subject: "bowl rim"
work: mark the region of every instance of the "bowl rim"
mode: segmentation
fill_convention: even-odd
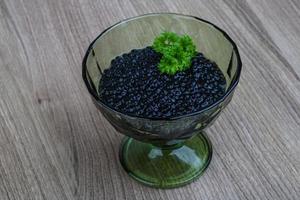
[[[201,114],[215,107],[221,103],[233,92],[239,81],[242,67],[242,63],[238,49],[235,43],[226,32],[214,24],[204,19],[191,15],[169,12],[157,12],[153,13],[149,13],[135,16],[124,19],[110,26],[104,30],[92,41],[87,49],[82,62],[82,77],[85,84],[94,101],[101,106],[102,106],[109,110],[118,114],[140,119],[151,120],[159,120],[170,121]],[[233,81],[229,86],[229,87],[225,93],[220,99],[209,106],[202,109],[198,111],[182,115],[171,117],[147,117],[137,116],[121,112],[114,109],[110,107],[101,101],[97,94],[91,86],[87,78],[87,67],[86,62],[95,42],[108,31],[121,24],[133,20],[143,17],[151,16],[151,15],[155,16],[164,15],[172,15],[184,17],[192,18],[210,25],[214,28],[221,32],[224,36],[233,46],[233,50],[236,54],[237,58],[237,71]]]

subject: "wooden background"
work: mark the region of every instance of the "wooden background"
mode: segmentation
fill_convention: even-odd
[[[0,0],[0,200],[13,199],[125,199],[132,200],[145,199],[149,200],[164,199],[212,200],[267,199],[273,200],[300,199],[300,0],[255,0],[243,1],[225,0],[221,1],[177,0],[104,0],[25,0]],[[214,146],[214,153],[212,161],[206,173],[194,183],[182,188],[167,190],[153,189],[142,185],[129,178],[118,163],[118,148],[122,135],[116,132],[95,108],[81,78],[81,61],[86,49],[91,41],[108,26],[125,18],[145,13],[169,11],[195,15],[213,22],[228,32],[238,45],[244,66],[240,82],[232,102],[207,132]]]

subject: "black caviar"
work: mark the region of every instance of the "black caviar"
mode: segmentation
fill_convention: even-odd
[[[156,118],[165,117],[173,117],[191,113],[198,111],[212,104],[221,98],[225,92],[226,81],[224,76],[216,64],[205,58],[202,53],[199,53],[193,58],[191,67],[187,71],[178,72],[173,76],[165,74],[161,74],[157,66],[161,57],[160,53],[156,53],[150,46],[142,49],[135,49],[130,52],[117,57],[111,61],[111,66],[103,72],[99,85],[99,91],[100,99],[108,106],[120,112],[136,116]]]

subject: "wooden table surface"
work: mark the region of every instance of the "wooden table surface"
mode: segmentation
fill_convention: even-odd
[[[126,199],[130,200],[141,199],[153,200],[160,199],[216,200],[265,199],[275,200],[300,199],[300,1],[296,0],[207,1],[191,0],[118,0],[56,0],[0,0],[0,199],[60,199]],[[122,135],[117,133],[94,106],[81,78],[81,61],[90,42],[105,28],[125,18],[151,12],[167,12],[169,11],[193,15],[209,20],[224,29],[236,42],[240,50],[243,63],[243,69],[241,79],[232,102],[213,125],[206,131],[214,146],[214,153],[212,161],[206,173],[195,182],[187,186],[176,189],[164,190],[146,187],[131,179],[123,170],[118,160],[118,149]]]

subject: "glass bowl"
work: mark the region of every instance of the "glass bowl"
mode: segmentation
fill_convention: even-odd
[[[83,79],[91,96],[96,106],[117,131],[127,136],[123,141],[120,148],[120,160],[123,167],[130,176],[139,181],[149,186],[164,188],[171,188],[184,185],[192,181],[201,175],[208,166],[212,156],[212,150],[211,143],[205,135],[203,130],[213,123],[220,113],[228,104],[231,100],[236,86],[239,80],[242,65],[237,47],[231,38],[222,30],[213,24],[197,17],[171,13],[157,13],[138,16],[124,20],[104,30],[90,45],[84,57],[82,66],[83,68],[82,73]],[[211,105],[197,112],[175,117],[165,118],[146,118],[134,116],[119,112],[113,108],[104,104],[99,97],[99,91],[98,84],[104,69],[109,68],[111,60],[120,55],[134,49],[143,48],[151,45],[155,37],[164,31],[170,31],[179,34],[187,34],[192,37],[198,51],[203,53],[209,59],[217,63],[226,79],[226,91],[223,97]]]

